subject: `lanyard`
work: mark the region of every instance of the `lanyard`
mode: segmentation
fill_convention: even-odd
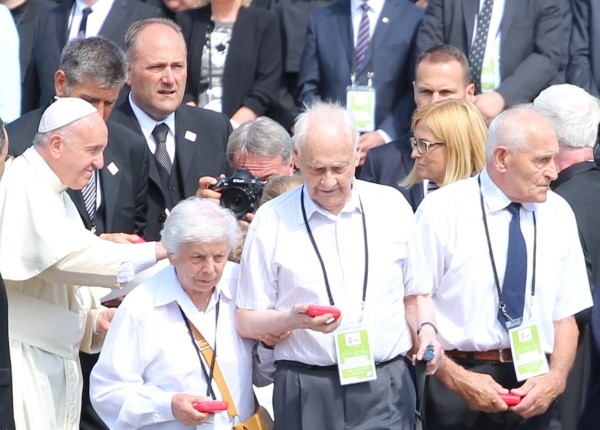
[[[186,324],[190,337],[198,356],[203,374],[207,382],[207,387],[206,396],[216,400],[216,396],[212,387],[212,382],[214,374],[215,363],[217,352],[217,329],[220,301],[220,294],[219,294],[216,305],[215,314],[215,331],[213,355],[210,365],[210,373],[207,371],[201,356],[201,353],[195,339],[188,319],[185,315],[180,305],[178,305],[183,318]]]
[[[332,295],[324,262],[316,243],[307,219],[304,202],[304,184],[300,194],[302,212],[304,223],[312,245],[315,251],[320,263],[329,300],[330,305],[333,306],[334,302]],[[359,195],[359,200],[361,211],[363,228],[364,248],[365,259],[364,266],[365,264],[364,274],[362,295],[360,320],[362,321],[366,298],[368,274],[368,257],[367,234],[364,209]]]
[[[500,286],[496,267],[492,249],[489,231],[484,205],[483,195],[481,189],[481,178],[479,174],[478,179],[481,209],[489,252],[490,259],[494,276],[496,289],[499,299],[499,306],[500,310],[507,319],[507,321],[513,321],[513,319],[508,315]],[[533,269],[531,285],[531,303],[533,303],[533,298],[535,294],[535,277],[536,271],[537,249],[537,225],[535,212],[532,212],[533,217],[534,231],[533,258],[532,269]]]

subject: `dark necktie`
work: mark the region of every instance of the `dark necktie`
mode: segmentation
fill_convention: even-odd
[[[78,33],[78,37],[86,38],[86,33],[87,21],[89,14],[93,12],[91,8],[87,7],[82,10],[82,17],[79,28]]]
[[[510,327],[521,325],[523,315],[527,272],[527,251],[525,241],[520,226],[520,215],[519,213],[521,205],[517,203],[511,203],[506,209],[513,215],[509,225],[509,238],[507,260],[502,295],[506,307],[506,311],[514,323],[509,323]],[[506,327],[507,320],[501,311],[498,311],[498,320]]]
[[[489,26],[492,14],[494,0],[485,0],[478,15],[477,22],[477,32],[469,53],[469,62],[472,82],[475,84],[475,94],[481,94],[481,76],[483,60],[486,48],[487,39],[489,30]]]
[[[170,176],[172,168],[172,163],[166,148],[166,141],[169,129],[165,123],[157,124],[152,132],[152,135],[156,143],[156,148],[154,156],[159,165],[163,167]]]
[[[366,56],[369,49],[370,39],[370,27],[368,13],[369,7],[366,0],[363,0],[361,7],[363,11],[358,31],[358,35],[355,49],[356,61],[356,69],[358,70],[362,68]]]
[[[81,190],[84,203],[86,211],[93,226],[95,222],[96,206],[96,196],[97,192],[96,187],[96,171],[94,171],[92,176],[88,185]]]

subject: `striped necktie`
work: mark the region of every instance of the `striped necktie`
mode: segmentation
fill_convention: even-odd
[[[368,14],[369,7],[367,3],[367,0],[363,0],[361,7],[363,11],[361,19],[359,26],[358,33],[355,50],[356,60],[356,69],[360,70],[362,67],[368,51],[370,42],[370,26]]]
[[[89,182],[87,186],[82,189],[81,191],[86,211],[90,220],[92,225],[95,225],[96,205],[97,192],[96,181],[96,171],[94,171]]]

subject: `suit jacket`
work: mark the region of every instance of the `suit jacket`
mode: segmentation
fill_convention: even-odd
[[[583,430],[596,429],[600,420],[600,408],[598,407],[600,400],[600,288],[595,288],[592,295],[594,304],[591,310],[590,330],[591,334],[590,339],[590,374],[585,405],[580,417],[577,430]]]
[[[54,79],[55,72],[59,69],[61,53],[68,40],[69,20],[73,4],[73,0],[61,4],[40,16],[36,23],[31,59],[25,74],[23,89],[22,112],[26,113],[41,106],[55,94]],[[130,25],[136,21],[162,15],[159,9],[136,0],[115,0],[111,9],[103,25],[100,30],[99,35],[114,42],[124,49],[124,37]]]
[[[414,73],[415,39],[423,14],[422,9],[405,0],[386,0],[372,38],[372,45],[361,69],[357,70],[357,84],[367,85],[367,74],[371,68],[374,73],[373,83],[376,93],[375,122],[377,129],[382,129],[394,140],[410,131],[410,118],[414,109],[414,101],[412,85]],[[309,103],[315,100],[334,100],[346,105],[346,89],[351,83],[352,64],[355,55],[351,19],[350,0],[338,0],[312,14],[310,18],[300,65],[298,80],[298,96],[300,104]]]
[[[198,188],[198,179],[203,176],[218,176],[224,172],[230,173],[226,157],[226,150],[228,137],[231,132],[231,126],[227,117],[223,114],[185,105],[181,105],[175,113],[175,158],[171,175],[167,182],[162,178],[154,158],[151,156],[148,190],[148,196],[149,202],[147,224],[144,236],[146,240],[159,240],[161,231],[168,212],[181,200],[194,195]],[[111,118],[139,134],[143,135],[141,128],[128,99],[112,111]]]
[[[359,178],[363,180],[393,187],[401,192],[415,211],[424,197],[424,191],[421,183],[417,184],[409,189],[399,186],[399,182],[405,179],[412,169],[414,165],[414,160],[411,156],[412,149],[409,140],[412,134],[409,134],[387,144],[372,149],[368,151]]]
[[[562,0],[506,0],[500,29],[501,33],[500,64],[501,85],[495,90],[501,94],[508,106],[531,101],[545,88],[556,75],[560,67],[563,48],[564,30]],[[472,41],[474,24],[479,7],[479,0],[430,0],[419,32],[417,45],[419,54],[435,45],[448,44],[458,47],[468,55]]]
[[[8,332],[8,306],[4,282],[0,275],[0,428],[10,430],[14,430],[15,426],[13,414],[12,381],[10,354]]]
[[[121,125],[112,121],[107,121],[108,143],[104,153],[104,166],[99,172],[101,187],[101,204],[96,215],[96,234],[118,232],[143,234],[145,229],[148,206],[148,196],[149,150],[145,142],[140,136]],[[46,106],[29,113],[8,125],[6,129],[10,139],[10,154],[17,156],[21,155],[32,143],[44,110]],[[91,229],[91,223],[84,204],[81,191],[67,190],[77,208],[86,227]]]
[[[225,63],[223,79],[223,112],[230,118],[242,106],[248,107],[259,116],[266,115],[273,106],[282,72],[282,50],[277,18],[273,12],[254,7],[241,7],[233,27],[232,35]],[[188,75],[186,87],[186,101],[197,100],[200,89],[200,72],[202,64],[202,51],[206,43],[207,28],[211,20],[211,7],[209,5],[201,8],[189,10],[177,15],[176,20],[181,25],[188,49]]]
[[[600,96],[600,3],[594,0],[577,0],[573,2],[573,26],[571,35],[570,52],[570,61],[567,71],[567,81],[573,84],[580,86],[593,95]]]

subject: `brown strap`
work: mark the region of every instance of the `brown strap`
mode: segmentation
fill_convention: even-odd
[[[238,413],[224,378],[215,359],[214,374],[214,378],[220,391],[228,405],[227,411],[231,418],[237,417]],[[203,336],[191,321],[188,320],[198,347],[200,351],[207,363],[211,363],[213,359],[213,349]]]

